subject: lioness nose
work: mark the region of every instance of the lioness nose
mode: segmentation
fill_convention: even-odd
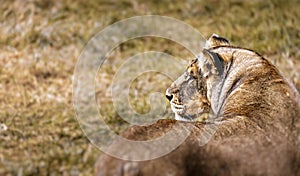
[[[173,96],[174,95],[166,95],[166,97],[170,102],[172,100]]]
[[[166,92],[166,97],[170,102],[172,100],[173,96],[174,95],[169,94],[167,90]]]

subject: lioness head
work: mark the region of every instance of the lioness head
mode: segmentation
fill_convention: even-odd
[[[175,120],[192,121],[196,119],[199,120],[206,118],[202,115],[209,113],[211,109],[210,106],[210,101],[211,95],[210,90],[212,86],[213,79],[215,79],[215,75],[222,72],[222,65],[219,59],[216,59],[214,55],[206,49],[212,48],[218,46],[226,46],[230,45],[227,40],[215,34],[213,34],[207,41],[202,53],[196,59],[192,60],[190,64],[187,68],[185,72],[175,81],[171,85],[166,91],[166,97],[170,102],[172,111],[175,113]]]

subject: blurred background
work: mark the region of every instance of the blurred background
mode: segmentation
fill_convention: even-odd
[[[94,163],[101,152],[89,142],[81,130],[76,120],[72,102],[72,77],[77,59],[89,39],[110,24],[129,17],[141,15],[161,15],[176,18],[189,24],[200,31],[207,39],[213,32],[225,37],[235,45],[256,50],[279,68],[280,71],[300,89],[300,8],[298,0],[255,0],[251,1],[237,0],[213,0],[209,1],[199,0],[175,1],[167,0],[162,2],[157,0],[144,1],[128,0],[92,0],[88,1],[80,0],[0,0],[0,130],[0,175],[92,175]],[[122,63],[122,59],[147,51],[161,51],[182,58],[186,58],[186,63],[193,58],[182,46],[164,39],[147,37],[130,41],[121,45],[109,54],[109,63],[104,68],[104,73],[97,77],[98,85],[96,93],[97,97],[104,95],[103,88],[112,80],[118,64]],[[167,88],[172,80],[164,80],[155,74],[148,73],[142,77],[138,77],[132,85],[133,92],[131,102],[136,110],[142,113],[149,110],[148,103],[144,101],[143,96],[134,96],[134,91],[148,93],[152,90],[143,90],[146,84],[158,85],[157,89],[162,90]],[[124,123],[115,112],[110,102],[100,102],[106,106],[101,107],[107,122],[117,132],[121,130]]]

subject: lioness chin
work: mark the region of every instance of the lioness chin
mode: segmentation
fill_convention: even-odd
[[[300,175],[300,112],[299,95],[295,88],[282,76],[274,66],[256,52],[243,48],[231,46],[227,39],[212,34],[199,57],[192,61],[183,75],[178,78],[166,91],[166,96],[171,103],[171,107],[175,114],[175,120],[161,120],[149,126],[133,126],[121,134],[129,139],[140,140],[149,140],[155,138],[171,128],[174,123],[181,123],[185,125],[193,123],[190,136],[179,147],[167,155],[153,160],[140,162],[123,161],[104,154],[100,156],[95,166],[95,175],[209,175],[296,175]],[[199,146],[199,136],[204,134],[213,136],[205,146]],[[212,129],[217,125],[216,131],[206,129],[208,123]],[[122,143],[116,143],[117,148],[122,149]],[[202,118],[204,114],[208,114],[207,118]],[[177,120],[189,122],[179,122]]]

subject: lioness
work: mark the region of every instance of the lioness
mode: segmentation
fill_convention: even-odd
[[[197,59],[193,60],[183,75],[178,78],[166,91],[166,96],[170,101],[172,109],[175,114],[175,120],[160,120],[156,123],[149,126],[134,126],[125,131],[122,135],[130,139],[141,140],[147,140],[155,138],[172,127],[176,120],[187,121],[179,123],[186,124],[195,123],[190,136],[177,149],[165,156],[149,161],[137,162],[124,161],[102,154],[95,166],[95,175],[229,175],[300,175],[300,110],[299,95],[295,88],[290,84],[286,80],[271,63],[255,52],[247,49],[231,46],[227,40],[216,35],[212,35],[207,42],[206,46]],[[203,134],[213,136],[205,146],[199,146],[199,138]],[[203,127],[210,124],[212,129],[217,126],[216,132]],[[204,114],[210,114],[205,118],[201,118]],[[122,148],[122,142],[116,145]]]

